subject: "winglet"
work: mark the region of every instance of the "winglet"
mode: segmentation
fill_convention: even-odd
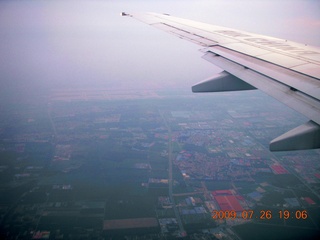
[[[270,151],[283,151],[300,150],[320,148],[320,125],[319,125],[312,121],[310,121],[296,128],[295,128],[271,141],[270,146]]]

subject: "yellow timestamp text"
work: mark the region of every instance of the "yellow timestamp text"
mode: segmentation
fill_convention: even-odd
[[[238,212],[237,212],[233,210],[213,210],[212,213],[212,218],[216,220],[229,219],[241,219],[248,220],[252,219],[265,220],[269,220],[274,218],[285,219],[283,220],[292,219],[296,219],[300,220],[300,219],[304,220],[308,218],[308,215],[307,210],[296,210],[292,211],[288,210],[277,210],[279,211],[271,210],[261,210],[257,211],[253,210],[245,210]]]

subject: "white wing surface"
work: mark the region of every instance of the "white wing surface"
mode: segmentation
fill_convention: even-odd
[[[246,32],[189,20],[171,16],[167,14],[147,13],[132,14],[122,13],[122,15],[135,18],[155,27],[202,46],[203,58],[219,67],[225,71],[191,87],[193,92],[211,92],[259,89],[306,116],[310,121],[286,133],[271,141],[270,146],[270,151],[281,151],[320,148],[320,48],[271,37]]]

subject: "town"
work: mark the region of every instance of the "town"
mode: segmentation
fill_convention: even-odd
[[[165,91],[150,90],[138,91],[110,91],[100,90],[55,91],[42,101],[19,103],[2,114],[0,125],[0,188],[1,194],[0,207],[1,237],[5,239],[194,239],[257,239],[262,232],[269,239],[299,238],[314,239],[320,235],[320,150],[281,152],[269,152],[268,145],[273,138],[306,121],[304,117],[258,91],[198,95],[179,90]]]

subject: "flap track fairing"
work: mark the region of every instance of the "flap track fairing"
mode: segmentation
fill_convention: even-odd
[[[256,88],[240,79],[232,75],[225,71],[223,71],[205,80],[204,81],[197,84],[192,87],[192,92],[217,92],[232,91],[247,90],[251,90],[256,89]]]
[[[270,142],[270,151],[283,151],[300,150],[320,148],[320,125],[312,121],[306,123],[297,127],[278,137]]]

